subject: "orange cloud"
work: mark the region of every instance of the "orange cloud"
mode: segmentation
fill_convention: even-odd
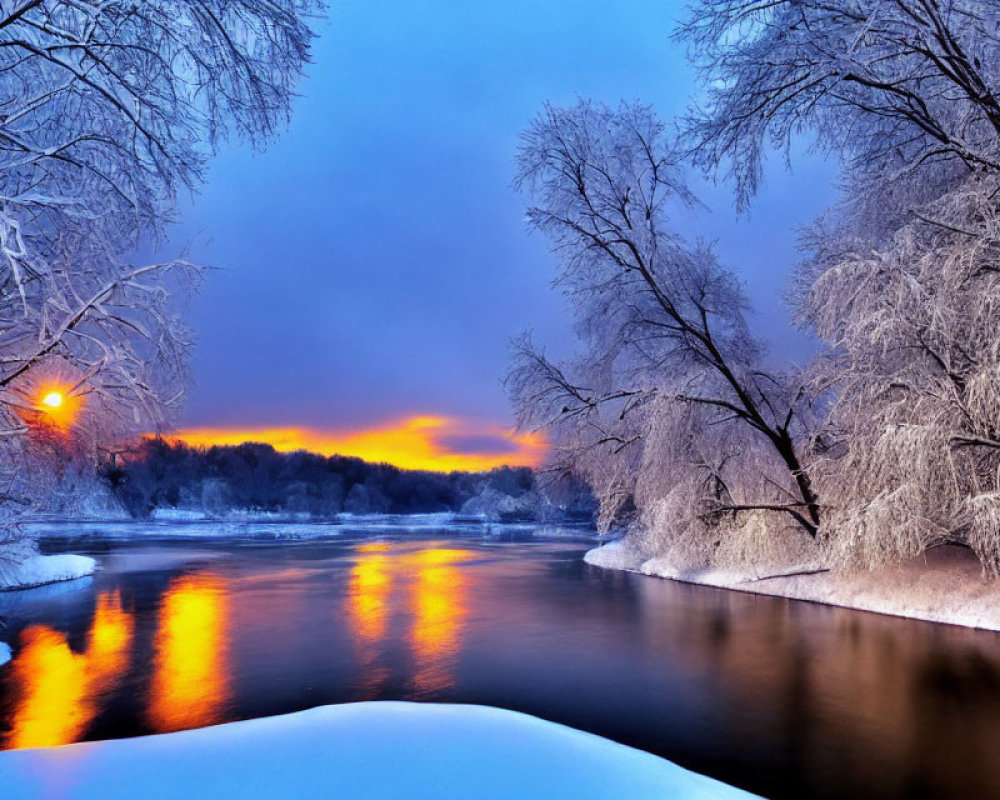
[[[539,466],[548,447],[541,434],[520,434],[498,426],[483,425],[445,416],[414,416],[403,420],[381,426],[353,431],[324,431],[302,427],[280,428],[197,428],[181,430],[164,437],[169,441],[182,441],[192,446],[235,445],[247,442],[265,443],[282,452],[306,450],[324,455],[354,456],[370,462],[391,464],[401,468],[437,471],[481,471],[504,465],[517,466]]]

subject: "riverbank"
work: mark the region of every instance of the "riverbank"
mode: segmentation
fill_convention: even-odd
[[[659,558],[645,559],[630,548],[625,538],[591,550],[585,556],[585,562],[603,568],[625,570],[694,584],[807,601],[890,615],[1000,632],[1000,584],[985,580],[978,561],[970,551],[954,546],[942,546],[906,563],[869,572],[850,573],[832,572],[819,565],[807,565],[780,575],[760,575],[715,569],[678,570]]]
[[[73,554],[59,554],[55,555],[33,555],[21,560],[12,560],[0,562],[0,591],[28,589],[62,581],[73,580],[93,574],[96,568],[96,560],[91,557]]]
[[[571,796],[578,800],[660,797],[681,800],[739,800],[752,795],[682,768],[662,758],[589,734],[527,715],[491,707],[397,702],[367,702],[321,707],[301,712],[162,735],[0,753],[0,797],[128,800],[192,796],[217,798],[277,797],[314,798],[343,797],[386,798],[545,798]]]

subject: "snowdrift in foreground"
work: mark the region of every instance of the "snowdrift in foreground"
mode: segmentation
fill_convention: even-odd
[[[0,590],[24,589],[61,581],[70,580],[90,575],[95,571],[96,561],[90,557],[71,554],[45,556],[38,555],[27,558],[20,562],[0,562]]]
[[[165,735],[0,753],[0,797],[122,800],[191,797],[243,800],[250,798],[421,798],[508,798],[522,800],[571,797],[575,800],[670,798],[674,800],[748,798],[748,794],[686,770],[663,759],[579,731],[514,712],[485,707],[394,702],[369,702],[317,708],[304,712]]]
[[[762,576],[715,569],[678,570],[663,558],[645,559],[631,547],[626,538],[588,551],[584,561],[598,567],[625,570],[702,585],[808,601],[908,618],[1000,631],[1000,587],[983,579],[980,564],[972,553],[962,548],[949,545],[935,548],[910,562],[869,572],[839,573],[818,569],[816,565],[805,565],[784,575]]]

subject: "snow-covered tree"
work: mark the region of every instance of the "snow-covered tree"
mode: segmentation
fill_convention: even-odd
[[[760,182],[765,154],[773,147],[787,150],[797,135],[810,130],[821,148],[842,158],[849,177],[873,188],[910,172],[962,175],[970,171],[1000,170],[997,147],[1000,130],[1000,6],[987,0],[695,0],[678,35],[691,45],[693,60],[708,88],[703,110],[692,116],[691,133],[697,137],[701,159],[713,168],[728,163],[741,205],[751,197]]]
[[[97,438],[159,424],[181,396],[187,338],[172,297],[196,282],[198,270],[183,257],[159,263],[134,263],[135,254],[157,243],[174,214],[178,190],[197,188],[214,146],[231,136],[261,146],[288,117],[294,84],[308,58],[310,17],[320,9],[315,0],[0,0],[0,474],[6,498],[15,498],[40,437]]]
[[[819,471],[825,500],[832,506],[828,516],[837,552],[846,562],[872,566],[888,559],[917,554],[930,545],[948,541],[966,543],[976,551],[989,573],[1000,572],[1000,217],[994,204],[998,182],[976,176],[920,210],[935,217],[933,225],[916,216],[879,247],[845,248],[842,236],[813,231],[811,245],[822,270],[811,264],[809,290],[801,311],[834,351],[817,366],[818,379],[830,383],[838,394],[830,420],[830,440],[843,443]]]
[[[705,107],[691,119],[701,160],[712,169],[727,165],[736,182],[738,203],[745,204],[758,186],[767,146],[787,147],[803,132],[843,163],[844,200],[806,233],[807,258],[798,276],[801,316],[831,347],[816,366],[816,381],[836,396],[824,438],[830,450],[815,472],[826,505],[824,521],[835,552],[845,563],[868,566],[918,553],[939,541],[958,541],[973,547],[989,573],[1000,572],[1000,210],[1000,5],[988,0],[799,0],[716,2],[696,2],[684,30],[709,86]]]
[[[763,513],[773,517],[777,526],[814,536],[820,524],[820,506],[803,458],[808,410],[806,399],[793,377],[769,373],[761,367],[762,349],[746,327],[744,290],[732,272],[720,265],[710,245],[686,240],[673,230],[673,212],[696,203],[684,181],[676,152],[650,107],[623,103],[617,110],[583,101],[569,108],[548,107],[523,135],[516,186],[529,198],[528,222],[550,239],[561,264],[558,280],[572,307],[583,354],[571,364],[553,363],[527,336],[515,343],[515,359],[507,381],[522,426],[549,429],[556,465],[589,479],[601,502],[601,521],[607,526],[637,511],[636,528],[651,550],[693,545],[695,558],[709,558],[728,530],[739,528],[747,517]]]

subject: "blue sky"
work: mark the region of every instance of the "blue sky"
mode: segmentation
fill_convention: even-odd
[[[542,238],[525,230],[521,200],[510,188],[519,133],[547,100],[567,104],[583,96],[614,103],[623,98],[651,102],[665,119],[682,111],[696,88],[682,48],[668,39],[683,4],[656,0],[339,0],[325,20],[288,131],[263,154],[232,146],[217,155],[203,191],[186,208],[172,244],[193,238],[196,258],[218,266],[188,315],[199,340],[192,368],[195,382],[181,426],[305,426],[346,431],[424,413],[506,425],[511,413],[500,385],[510,337],[529,326],[557,352],[572,346],[561,298],[550,287],[555,265]],[[737,220],[729,188],[696,183],[710,211],[690,220],[690,234],[718,239],[722,256],[744,277],[757,312],[753,324],[772,342],[775,359],[802,358],[810,345],[791,329],[781,295],[795,255],[795,226],[809,220],[833,199],[831,166],[810,158],[798,158],[790,176],[778,157],[749,219]]]

